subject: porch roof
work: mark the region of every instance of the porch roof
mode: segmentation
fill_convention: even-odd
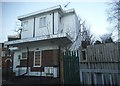
[[[42,41],[53,40],[59,40],[63,41],[67,43],[71,43],[72,42],[72,38],[67,34],[53,34],[55,35],[51,34],[53,35],[45,35],[32,38],[26,38],[12,41],[6,41],[4,44],[5,46],[10,45],[15,45],[25,43],[37,42],[40,41],[38,42]]]

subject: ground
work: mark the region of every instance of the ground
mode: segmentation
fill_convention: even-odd
[[[49,85],[59,85],[60,83],[59,82],[59,78],[45,77],[40,77],[26,76],[21,76],[17,77],[14,77],[7,81],[4,81],[2,85],[3,86],[7,86],[5,85],[10,86],[37,86],[40,85],[38,86]]]

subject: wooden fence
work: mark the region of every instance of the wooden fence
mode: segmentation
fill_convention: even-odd
[[[64,56],[63,59],[64,67],[63,65],[64,71],[64,84],[80,84],[79,70],[79,58],[77,52],[73,51],[67,51]]]
[[[120,50],[119,52],[120,47],[120,43],[107,43],[105,44],[100,44],[87,46],[87,48],[85,49],[81,49],[80,54],[81,52],[80,57],[80,72],[81,82],[84,84],[109,84],[115,86],[113,85],[117,85],[120,84],[119,82],[120,72],[119,73],[120,69]],[[89,76],[89,80],[88,78]],[[93,76],[93,80],[92,78]]]

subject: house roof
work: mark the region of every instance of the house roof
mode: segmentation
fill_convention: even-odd
[[[44,13],[56,10],[60,10],[59,11],[64,14],[65,13],[71,13],[76,11],[73,9],[63,10],[61,6],[60,5],[56,5],[58,6],[55,6],[45,9],[34,12],[27,14],[19,16],[18,15],[18,20],[21,20],[28,17],[33,16]]]
[[[58,9],[62,12],[63,12],[63,10],[60,5],[56,5],[58,6],[55,6],[45,9],[34,12],[24,15],[18,16],[19,21],[20,20],[24,18],[32,16],[43,13],[55,10],[59,10]]]

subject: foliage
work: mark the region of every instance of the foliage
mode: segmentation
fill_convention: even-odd
[[[108,2],[109,10],[106,12],[108,12],[108,16],[107,20],[108,20],[110,24],[110,28],[108,28],[113,30],[111,31],[118,31],[118,40],[120,36],[120,0],[114,0],[113,2],[109,3]]]

